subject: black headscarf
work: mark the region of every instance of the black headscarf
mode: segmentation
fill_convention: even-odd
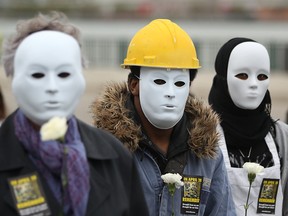
[[[215,68],[216,74],[213,80],[213,83],[210,91],[208,100],[214,110],[220,115],[221,123],[225,136],[227,147],[231,146],[235,148],[249,148],[253,145],[256,146],[266,143],[264,139],[270,129],[271,125],[270,108],[271,110],[271,99],[268,89],[263,100],[257,109],[253,110],[249,110],[238,108],[233,102],[229,93],[227,81],[227,69],[230,56],[231,53],[234,48],[241,43],[246,42],[257,42],[247,38],[233,38],[224,44],[220,49],[217,55],[215,63]]]

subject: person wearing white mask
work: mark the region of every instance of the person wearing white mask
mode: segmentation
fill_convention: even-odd
[[[95,126],[110,131],[133,153],[137,165],[149,210],[149,216],[186,215],[195,215],[204,216],[208,215],[231,216],[235,215],[235,211],[222,154],[218,146],[218,134],[216,129],[218,124],[218,117],[211,109],[201,101],[190,94],[190,87],[200,67],[193,42],[189,36],[181,27],[167,19],[155,19],[136,33],[131,41],[122,67],[130,70],[127,83],[109,83],[103,94],[90,106]],[[177,189],[173,195],[169,194],[169,188],[161,178],[163,174],[178,174],[182,177],[183,187]]]
[[[80,32],[77,27],[68,22],[67,17],[61,13],[55,12],[47,15],[40,14],[34,18],[20,22],[17,27],[17,33],[6,40],[3,53],[3,61],[6,75],[12,77],[12,90],[19,108],[13,113],[7,117],[0,130],[0,215],[65,215],[70,216],[119,215],[147,215],[147,209],[136,168],[131,155],[115,137],[105,131],[89,126],[75,117],[74,112],[79,101],[85,89],[85,80],[82,72],[84,65],[84,60],[81,53]],[[55,117],[64,119],[64,125],[54,132],[56,133],[65,128],[64,133],[58,137],[45,139],[43,133],[45,126],[51,125],[52,129],[59,125],[48,123]]]
[[[237,215],[242,216],[245,212],[244,205],[247,199],[249,184],[247,173],[242,167],[247,162],[253,162],[259,164],[264,167],[262,174],[256,176],[255,180],[252,184],[249,201],[248,215],[288,215],[287,201],[288,195],[287,181],[288,151],[288,127],[285,123],[278,120],[274,120],[270,115],[271,111],[271,100],[268,88],[270,80],[270,59],[267,49],[261,44],[251,39],[238,37],[230,39],[220,48],[215,61],[215,66],[216,74],[209,95],[209,102],[214,110],[220,115],[221,124],[220,131],[222,135],[221,143],[221,147],[227,169],[237,213]],[[273,193],[263,198],[264,191],[268,188],[272,188]]]

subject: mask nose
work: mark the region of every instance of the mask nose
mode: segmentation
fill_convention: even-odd
[[[58,85],[56,81],[55,77],[51,76],[49,76],[49,79],[47,81],[47,85],[46,92],[50,94],[54,94],[53,95],[57,93],[58,91]]]
[[[253,89],[257,89],[258,87],[258,83],[259,85],[258,81],[259,82],[257,78],[258,77],[251,77],[250,83],[250,87]]]
[[[170,81],[167,86],[167,91],[165,96],[170,99],[176,98],[175,97],[175,88],[174,90],[175,86],[174,83],[170,83]]]

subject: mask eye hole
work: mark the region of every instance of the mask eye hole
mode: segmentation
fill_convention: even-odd
[[[66,78],[70,76],[70,73],[66,72],[62,72],[58,74],[58,77],[62,78]]]
[[[33,73],[31,76],[34,78],[39,79],[44,77],[45,75],[44,74],[40,72],[35,72],[37,73]]]
[[[181,87],[185,85],[185,82],[182,81],[178,81],[174,83],[176,85],[174,86]]]
[[[235,76],[236,77],[239,79],[243,80],[247,80],[248,78],[248,74],[244,73],[240,73]]]
[[[154,82],[155,83],[158,85],[163,85],[167,82],[165,80],[161,79],[155,79]]]
[[[259,74],[257,77],[258,80],[262,81],[268,79],[268,76],[264,74]]]

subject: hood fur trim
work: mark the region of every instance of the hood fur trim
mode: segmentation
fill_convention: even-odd
[[[132,152],[138,148],[138,144],[141,139],[141,130],[140,126],[135,124],[133,120],[129,116],[129,111],[125,106],[126,101],[129,99],[130,95],[127,85],[124,81],[120,83],[108,83],[103,94],[91,104],[90,109],[92,116],[94,126],[107,130],[113,134]],[[199,100],[193,96],[189,96],[185,109],[189,120],[191,121],[192,126],[190,132],[190,139],[188,144],[193,152],[200,158],[212,158],[216,156],[218,144],[219,135],[216,129],[219,122],[218,116],[212,110],[209,105],[204,105],[204,102]]]

